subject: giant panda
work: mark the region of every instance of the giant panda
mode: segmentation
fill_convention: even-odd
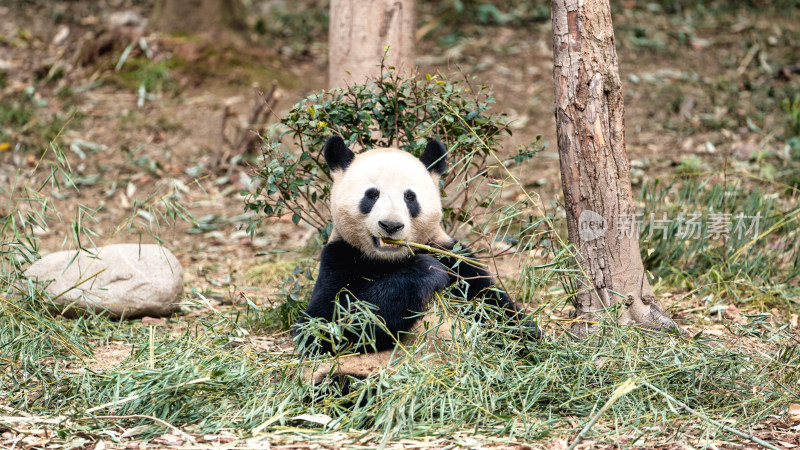
[[[458,282],[463,283],[462,291],[468,301],[482,296],[487,303],[502,309],[509,320],[518,320],[526,338],[539,338],[540,331],[493,281],[486,269],[449,256],[443,257],[405,246],[387,244],[382,238],[427,244],[431,247],[451,250],[461,246],[441,229],[442,209],[439,180],[446,170],[446,149],[440,141],[430,140],[419,158],[398,149],[381,148],[354,154],[340,136],[333,136],[324,144],[323,153],[333,181],[330,198],[333,227],[329,240],[322,250],[318,276],[307,308],[295,326],[295,344],[300,354],[339,353],[343,350],[358,356],[345,358],[333,370],[327,364],[304,378],[318,384],[334,370],[363,379],[389,363],[394,347],[417,331],[422,315],[429,309],[432,295]],[[314,319],[330,322],[337,319],[337,310],[354,301],[367,305],[384,324],[364,323],[347,332],[335,349],[331,341],[312,334],[299,332],[308,321]],[[358,337],[365,333],[372,337],[366,343]]]

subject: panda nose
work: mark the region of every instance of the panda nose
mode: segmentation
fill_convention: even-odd
[[[404,228],[404,224],[399,222],[389,221],[379,221],[379,226],[384,230],[391,235],[392,234]]]

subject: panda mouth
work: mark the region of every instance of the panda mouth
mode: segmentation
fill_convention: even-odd
[[[386,251],[390,251],[397,250],[403,248],[399,245],[385,242],[383,238],[379,237],[373,237],[374,245],[380,250]]]

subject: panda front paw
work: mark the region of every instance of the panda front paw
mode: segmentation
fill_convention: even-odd
[[[534,319],[520,310],[512,312],[507,316],[514,328],[514,335],[521,339],[536,340],[540,339],[542,335],[541,331]]]
[[[416,256],[415,266],[421,275],[420,280],[425,289],[429,291],[426,295],[430,295],[435,291],[442,291],[449,285],[449,274],[445,266],[440,263],[438,259],[430,255],[420,254]]]
[[[535,321],[529,317],[525,317],[522,321],[522,331],[527,339],[531,339],[536,340],[541,339],[542,335],[541,331]]]

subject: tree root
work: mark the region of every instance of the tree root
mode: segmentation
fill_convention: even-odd
[[[630,303],[626,312],[635,325],[654,330],[676,333],[682,335],[688,335],[687,331],[676,324],[669,315],[659,305],[654,295],[647,295],[640,298],[629,294],[625,302]]]
[[[659,305],[655,296],[649,295],[640,298],[629,294],[622,302],[625,308],[618,320],[620,325],[631,325],[653,330],[673,333],[685,336],[688,332],[676,324],[669,315]],[[570,328],[570,332],[579,339],[584,339],[594,334],[601,328],[601,324],[606,314],[601,306],[596,308],[592,305],[588,308],[576,304],[575,319]]]

